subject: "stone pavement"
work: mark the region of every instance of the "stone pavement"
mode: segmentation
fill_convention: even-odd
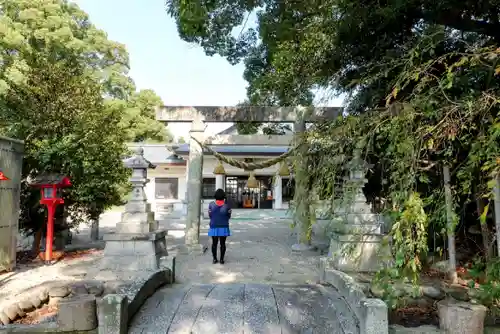
[[[319,254],[298,254],[291,251],[291,246],[295,241],[295,236],[292,236],[288,221],[232,221],[231,226],[232,236],[227,239],[226,265],[213,265],[210,246],[210,241],[207,236],[200,239],[210,247],[204,255],[191,255],[177,254],[176,278],[179,283],[229,283],[233,282],[244,283],[289,283],[296,284],[315,283],[318,277]],[[169,238],[168,243],[170,244],[176,241]]]
[[[324,334],[359,333],[359,328],[348,308],[335,291],[320,286],[308,285],[281,285],[225,283],[221,284],[175,285],[158,290],[145,304],[133,320],[129,332],[131,334],[155,334],[159,333],[182,334],[244,334],[279,333],[284,334],[305,333]]]
[[[231,221],[231,228],[233,235],[227,239],[226,265],[212,264],[210,249],[204,255],[193,255],[177,254],[176,277],[178,284],[161,289],[148,299],[131,323],[130,333],[184,333],[188,334],[257,333],[280,333],[284,334],[303,333],[359,333],[358,326],[353,315],[340,296],[332,289],[317,285],[319,255],[314,253],[304,254],[292,253],[290,246],[297,240],[291,233],[289,221],[278,219],[273,220]],[[167,243],[183,243],[182,235],[177,238],[171,236]],[[208,236],[201,239],[209,245]],[[201,234],[207,234],[205,228]]]

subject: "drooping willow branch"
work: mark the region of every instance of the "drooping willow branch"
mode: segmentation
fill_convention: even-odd
[[[250,171],[267,168],[272,166],[283,161],[294,153],[297,147],[292,148],[285,153],[275,158],[270,159],[259,162],[246,162],[229,157],[215,151],[207,145],[203,144],[195,138],[192,137],[202,148],[207,150],[208,152],[212,154],[218,159],[234,167]]]

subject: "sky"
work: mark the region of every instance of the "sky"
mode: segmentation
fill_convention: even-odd
[[[198,46],[184,42],[179,38],[174,20],[165,11],[165,0],[75,0],[77,4],[88,13],[94,25],[107,33],[109,39],[125,44],[130,55],[131,75],[138,89],[153,89],[162,98],[165,105],[199,106],[204,105],[221,105],[229,106],[237,104],[245,99],[247,82],[242,78],[244,68],[242,64],[232,66],[224,59],[218,56],[207,57],[203,50]],[[178,123],[168,128],[176,137],[188,135],[189,123]],[[206,128],[209,134],[221,131],[231,125],[227,123],[212,123]],[[327,104],[334,106],[340,105],[341,100],[335,100]]]

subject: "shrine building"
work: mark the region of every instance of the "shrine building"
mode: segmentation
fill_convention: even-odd
[[[294,190],[294,183],[290,176],[284,176],[279,174],[280,164],[263,169],[254,170],[258,184],[258,188],[248,188],[247,183],[250,172],[222,163],[226,175],[214,174],[214,170],[220,162],[211,154],[204,149],[203,158],[202,201],[202,208],[205,212],[209,202],[213,200],[214,193],[217,188],[223,188],[226,192],[228,201],[234,209],[264,209],[287,210],[290,202],[293,198]],[[148,171],[149,182],[146,186],[146,193],[153,210],[159,215],[177,212],[181,214],[187,211],[187,192],[189,144],[159,144],[131,143],[129,148],[140,147],[144,148],[144,157],[157,167]],[[289,142],[277,142],[275,136],[258,135],[258,143],[240,144],[215,144],[209,146],[215,151],[232,158],[255,162],[277,157],[289,151]],[[237,135],[236,126],[232,126],[217,135]],[[289,138],[292,136],[283,136],[283,139]]]

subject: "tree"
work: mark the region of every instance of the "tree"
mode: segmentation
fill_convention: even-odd
[[[386,61],[404,56],[419,39],[429,26],[441,25],[455,31],[452,35],[475,39],[476,43],[498,40],[500,9],[499,0],[491,0],[480,6],[474,1],[447,0],[436,5],[427,0],[400,1],[392,0],[381,3],[377,1],[330,0],[326,1],[309,0],[303,1],[235,1],[231,0],[201,1],[194,5],[177,0],[168,0],[166,9],[176,20],[179,34],[185,41],[200,44],[208,55],[219,54],[232,63],[245,62],[245,79],[249,82],[248,95],[251,103],[270,105],[309,105],[312,101],[311,87],[326,87],[351,96],[347,109],[353,111],[363,111],[371,108],[384,106],[386,93],[391,89],[391,81],[400,69],[387,66]],[[257,27],[245,29],[251,12],[257,12]],[[449,51],[457,46],[464,47],[466,43],[452,43],[440,46]],[[242,32],[236,36],[232,33],[236,29]]]
[[[61,60],[54,64],[41,56],[32,61],[24,84],[11,84],[7,95],[2,99],[1,128],[4,135],[25,140],[25,155],[23,169],[23,178],[46,172],[60,173],[69,176],[73,184],[65,194],[65,205],[76,219],[82,214],[87,217],[95,219],[106,208],[120,203],[122,196],[122,190],[127,184],[128,173],[121,160],[127,154],[124,131],[120,126],[122,111],[104,103],[101,87],[85,70],[72,61]],[[21,210],[22,225],[33,232],[40,231],[45,221],[44,210],[37,205],[38,193],[32,189],[24,182],[22,186],[23,192]]]
[[[156,121],[156,107],[162,106],[163,102],[159,96],[152,90],[142,90],[132,95],[128,103],[123,121],[128,131],[128,141],[135,142],[142,142],[148,140],[163,142],[170,142],[173,140],[173,136],[161,122]]]
[[[167,140],[171,137],[161,124],[155,120],[154,107],[162,103],[160,98],[151,90],[136,91],[134,83],[128,75],[129,67],[129,56],[124,45],[107,39],[106,33],[96,28],[90,21],[88,15],[72,2],[65,0],[56,0],[36,1],[20,0],[10,1],[0,0],[1,15],[0,20],[0,53],[2,60],[0,67],[0,95],[5,94],[11,85],[26,82],[27,76],[34,64],[31,59],[43,54],[51,64],[61,60],[72,59],[90,72],[96,81],[100,83],[106,100],[113,100],[123,111],[123,121],[128,129],[130,141],[159,140]]]
[[[109,206],[120,204],[128,185],[128,173],[121,160],[129,153],[124,142],[153,139],[166,139],[168,134],[155,119],[153,108],[162,101],[150,90],[137,92],[129,73],[129,57],[124,45],[107,39],[106,33],[96,28],[90,21],[88,15],[72,2],[64,0],[52,0],[36,1],[20,0],[10,1],[0,0],[0,97],[0,132],[5,135],[24,140],[26,147],[26,154],[23,165],[23,177],[44,172],[63,173],[71,178],[73,186],[64,193],[66,212],[72,213],[73,223],[79,223],[83,219],[95,219]],[[41,233],[45,220],[44,211],[38,204],[39,194],[22,183],[21,224],[26,230]]]
[[[72,2],[64,0],[55,0],[37,1],[21,0],[11,1],[1,0],[0,4],[2,13],[0,20],[0,37],[0,51],[4,60],[0,66],[1,84],[4,94],[12,82],[23,82],[30,69],[30,58],[42,53],[46,55],[48,60],[55,62],[61,59],[74,58],[93,73],[95,77],[103,85],[105,94],[110,97],[124,99],[128,98],[135,89],[133,82],[128,76],[128,55],[123,45],[109,40],[104,32],[96,28],[89,20],[88,15]]]
[[[494,0],[481,2],[449,0],[435,4],[427,0],[397,1],[310,0],[302,1],[202,1],[193,6],[177,0],[168,0],[166,9],[176,19],[179,33],[184,40],[201,45],[209,55],[219,54],[232,63],[244,62],[250,103],[276,105],[310,104],[312,88],[324,88],[347,94],[346,117],[331,123],[317,124],[308,135],[312,157],[307,178],[323,199],[334,199],[333,185],[342,172],[354,149],[363,149],[365,159],[374,166],[369,174],[368,197],[385,199],[384,212],[396,222],[394,254],[399,254],[396,267],[404,277],[410,271],[412,276],[421,269],[420,256],[426,253],[427,245],[422,245],[429,231],[434,235],[447,230],[442,166],[449,168],[452,210],[448,210],[448,226],[470,228],[469,221],[481,224],[483,239],[488,239],[491,231],[488,210],[491,199],[491,182],[499,173],[498,163],[500,136],[499,126],[500,66],[500,1]],[[246,29],[245,22],[252,11],[257,11],[257,28]],[[489,257],[490,240],[483,240],[482,255]],[[233,35],[234,28],[241,25],[241,34]],[[402,236],[401,230],[410,231],[408,235]],[[454,212],[460,208],[461,218]]]

